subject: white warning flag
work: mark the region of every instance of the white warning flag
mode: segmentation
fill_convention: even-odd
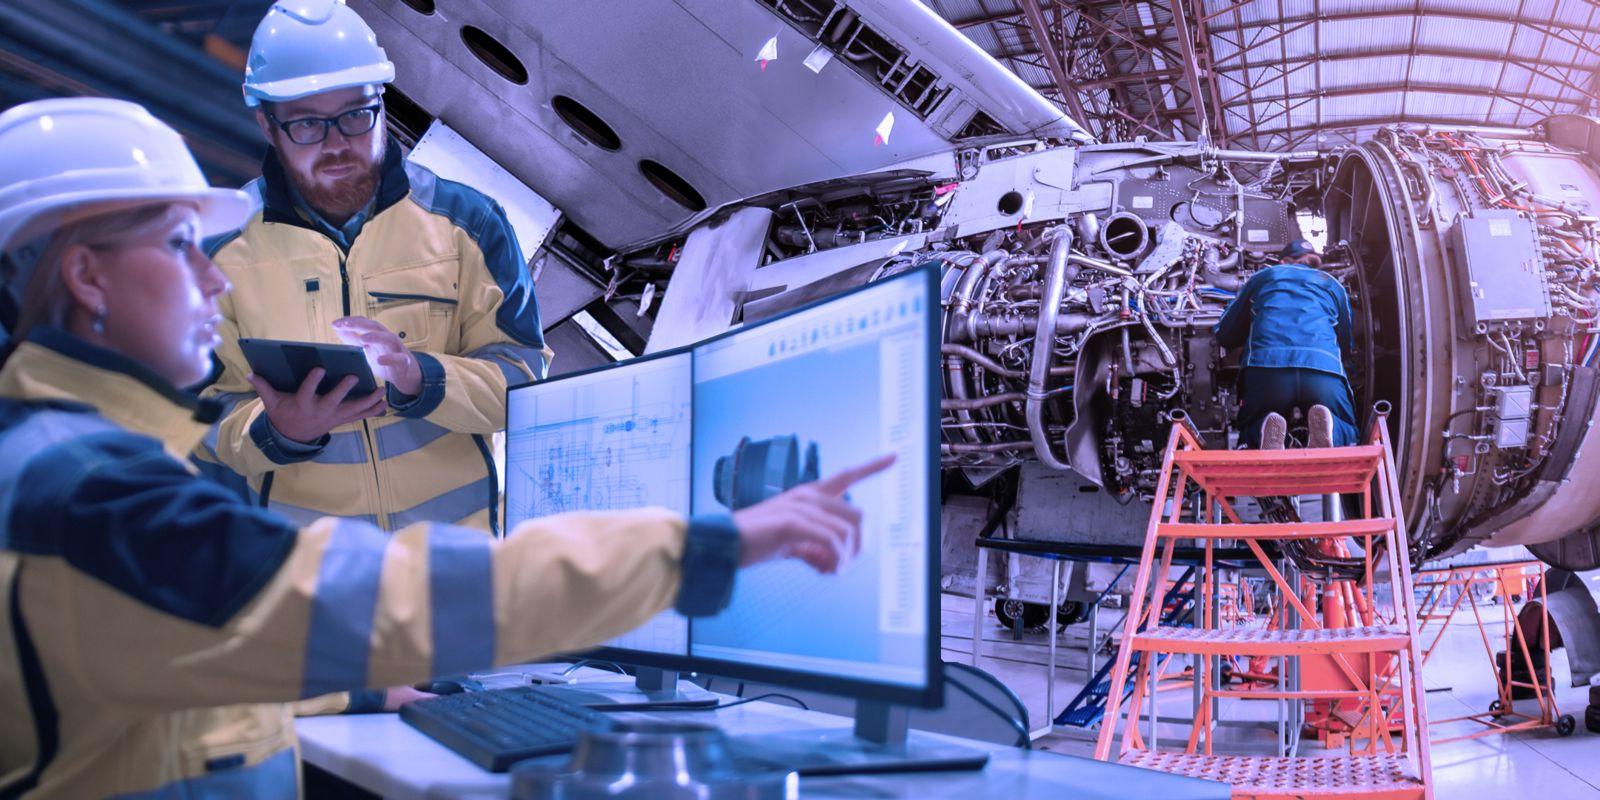
[[[887,113],[883,119],[877,126],[875,130],[876,135],[874,140],[874,144],[880,146],[887,144],[894,125],[894,116],[892,111]]]
[[[764,44],[755,60],[759,65],[762,71],[765,71],[768,63],[777,60],[778,56],[778,40],[777,36],[773,36]]]

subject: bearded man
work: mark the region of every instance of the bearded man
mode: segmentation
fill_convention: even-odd
[[[506,386],[543,377],[551,353],[545,349],[532,279],[503,210],[487,196],[408,161],[385,132],[384,88],[395,72],[366,23],[341,0],[298,0],[273,5],[253,36],[243,89],[269,147],[261,177],[246,187],[261,206],[242,230],[208,243],[207,250],[235,287],[222,301],[221,375],[204,393],[223,402],[226,409],[197,456],[246,478],[251,500],[303,525],[321,516],[357,517],[390,531],[424,519],[498,532],[500,503],[489,437],[504,427]],[[319,396],[316,372],[296,392],[280,392],[250,372],[238,344],[245,337],[353,344],[364,348],[383,387],[369,396],[350,397],[352,379]]]
[[[243,89],[269,146],[261,177],[245,187],[261,204],[244,229],[209,243],[206,249],[234,286],[220,301],[220,375],[202,394],[222,402],[224,411],[195,455],[206,473],[231,480],[250,500],[304,526],[323,515],[359,519],[393,532],[419,521],[450,523],[499,535],[501,502],[490,437],[505,426],[505,388],[543,377],[552,353],[545,347],[531,276],[503,210],[486,195],[408,162],[385,132],[384,88],[395,72],[368,25],[341,0],[297,0],[273,5],[254,34]],[[353,344],[365,348],[381,388],[368,396],[349,396],[354,377],[318,395],[319,369],[295,392],[280,392],[252,373],[237,343],[241,337]],[[403,690],[355,694],[325,710],[374,710],[411,696]]]

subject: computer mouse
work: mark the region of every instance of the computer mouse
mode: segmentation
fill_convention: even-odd
[[[483,687],[480,682],[464,676],[440,678],[415,685],[416,689],[438,695],[447,695],[460,693],[464,691],[482,691]]]

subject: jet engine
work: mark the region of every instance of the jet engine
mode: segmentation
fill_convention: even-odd
[[[1299,231],[1300,212],[1325,213],[1329,241],[1324,268],[1346,285],[1355,309],[1356,344],[1347,367],[1359,409],[1387,401],[1417,558],[1446,557],[1476,544],[1532,546],[1548,562],[1576,568],[1599,567],[1600,497],[1579,488],[1600,477],[1600,447],[1584,448],[1596,411],[1600,297],[1596,292],[1599,121],[1558,116],[1529,131],[1392,125],[1365,143],[1328,156],[1224,151],[1193,145],[1096,145],[967,161],[966,180],[927,183],[926,244],[836,275],[859,283],[934,259],[944,265],[943,464],[975,487],[1014,465],[1075,473],[1116,499],[1148,498],[1158,475],[1165,432],[1174,419],[1186,419],[1220,447],[1230,441],[1238,355],[1217,348],[1210,331],[1240,286]],[[904,233],[890,223],[850,232],[849,219],[890,220],[891,209],[874,209],[871,190],[831,202],[855,209],[841,216],[824,200],[788,204],[793,228],[828,231],[826,240],[810,237],[807,253]],[[745,314],[758,316],[786,306],[783,295],[746,304]],[[778,243],[796,244],[779,224]],[[815,290],[790,293],[797,303]]]

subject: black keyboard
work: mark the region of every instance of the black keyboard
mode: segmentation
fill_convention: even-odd
[[[400,715],[405,722],[474,763],[492,772],[503,772],[516,762],[531,757],[568,752],[574,749],[582,732],[588,730],[610,730],[614,724],[604,713],[547,696],[539,686],[522,686],[483,692],[465,692],[413,702],[402,707]]]

